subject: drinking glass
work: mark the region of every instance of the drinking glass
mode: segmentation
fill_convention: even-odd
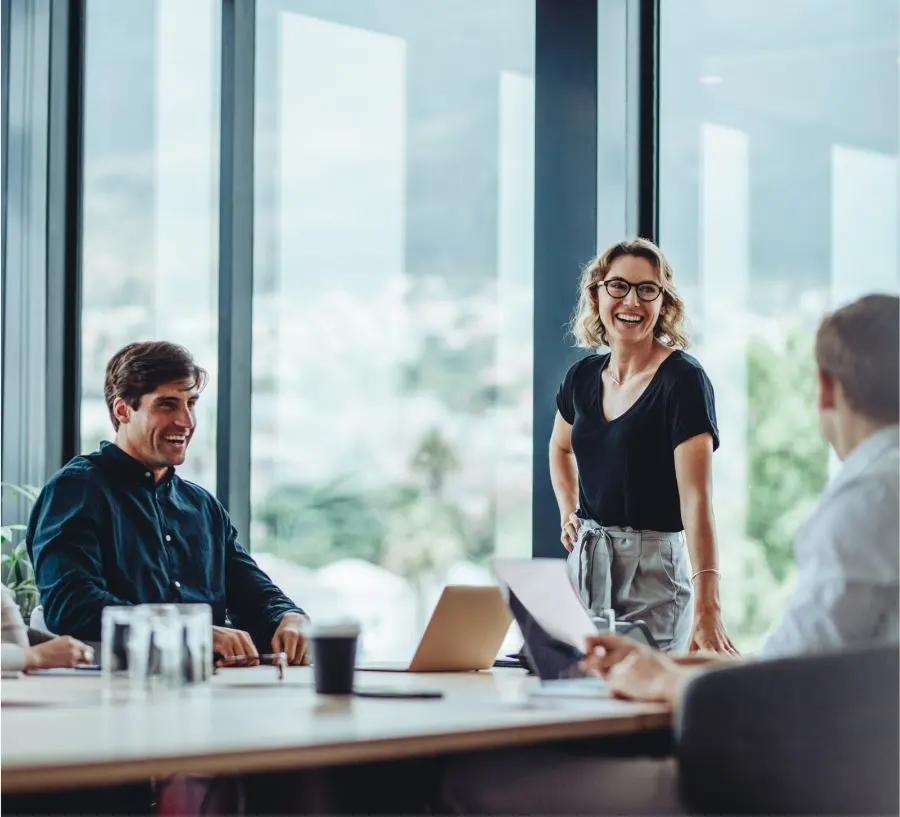
[[[102,673],[106,678],[119,677],[128,679],[128,686],[135,690],[171,689],[207,682],[213,672],[212,625],[211,607],[206,604],[141,604],[143,605],[106,607],[103,611],[101,657]]]
[[[181,686],[183,681],[183,654],[184,630],[177,606],[173,604],[149,604],[144,606],[147,612],[148,628],[150,636],[148,643],[139,647],[146,650],[145,657],[146,674],[145,681],[148,688],[175,688]]]
[[[179,604],[175,606],[179,617],[182,633],[182,652],[181,667],[183,683],[190,685],[203,683],[209,680],[213,672],[212,619],[211,607],[207,604],[197,603],[195,604]]]
[[[147,613],[143,606],[108,606],[103,609],[101,628],[101,665],[102,675],[106,678],[126,674],[132,680],[145,678],[146,672],[146,659],[148,652],[149,635]]]
[[[604,608],[599,616],[592,616],[592,620],[598,631],[603,632],[616,633],[616,617],[615,610],[611,608]]]

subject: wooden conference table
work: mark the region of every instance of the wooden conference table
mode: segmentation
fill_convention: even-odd
[[[517,668],[454,674],[414,674],[357,672],[357,688],[440,689],[444,698],[415,700],[316,696],[311,668],[290,668],[284,681],[279,681],[273,666],[220,670],[208,686],[153,694],[135,701],[120,684],[111,686],[95,674],[33,675],[1,682],[0,762],[2,793],[110,785],[179,773],[249,773],[369,762],[545,742],[630,735],[666,729],[672,716],[665,706],[604,699],[551,699],[533,696],[540,683]]]

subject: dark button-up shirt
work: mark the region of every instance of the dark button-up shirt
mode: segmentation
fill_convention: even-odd
[[[209,603],[215,625],[227,624],[248,631],[259,649],[266,649],[284,612],[303,612],[273,584],[237,540],[237,534],[225,509],[209,492],[169,471],[157,485],[150,470],[112,443],[104,442],[98,452],[73,458],[51,478],[39,496],[30,518],[26,538],[48,627],[54,632],[99,642],[103,607],[144,603]]]

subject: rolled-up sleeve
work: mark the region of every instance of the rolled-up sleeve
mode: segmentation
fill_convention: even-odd
[[[88,480],[75,473],[68,473],[51,480],[41,493],[32,512],[27,535],[28,550],[34,569],[47,626],[53,633],[71,635],[82,640],[99,641],[101,636],[102,609],[107,606],[128,604],[108,590],[103,568],[102,527],[97,513],[106,503],[105,497]]]
[[[294,612],[305,614],[303,610],[278,588],[237,540],[237,531],[228,519],[225,561],[227,606],[230,620],[236,627],[246,630],[251,636],[259,649],[268,649],[272,636],[285,613]]]

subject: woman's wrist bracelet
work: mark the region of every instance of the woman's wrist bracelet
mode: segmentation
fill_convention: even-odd
[[[721,576],[721,572],[716,568],[707,568],[696,571],[691,577],[690,581],[693,583],[695,578],[700,575],[704,573],[713,573],[717,575],[717,576]]]

